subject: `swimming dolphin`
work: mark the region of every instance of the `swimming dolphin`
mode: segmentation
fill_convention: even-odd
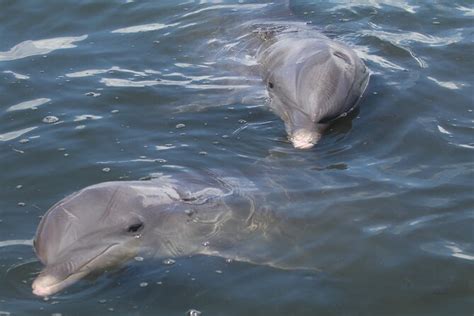
[[[49,296],[65,288],[93,272],[104,271],[120,265],[138,255],[165,259],[199,254],[215,256],[283,268],[309,269],[284,260],[288,254],[299,249],[296,242],[283,233],[281,222],[268,208],[264,198],[249,180],[240,186],[234,178],[207,177],[185,178],[164,176],[150,181],[136,181],[108,182],[87,187],[65,198],[49,209],[40,222],[34,241],[34,249],[39,259],[45,266],[32,284],[33,293],[40,296]],[[282,254],[280,249],[285,245],[289,252]]]
[[[308,149],[318,142],[322,133],[332,121],[350,112],[357,104],[368,84],[369,74],[363,62],[351,48],[339,42],[334,41],[318,33],[302,30],[291,29],[282,31],[274,28],[266,28],[258,31],[264,41],[257,53],[257,59],[261,66],[263,79],[266,84],[270,99],[270,106],[273,110],[284,122],[290,140],[297,149]]]

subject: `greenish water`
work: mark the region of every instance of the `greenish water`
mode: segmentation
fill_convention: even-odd
[[[322,1],[291,1],[291,9],[265,1],[64,1],[0,0],[0,312],[13,315],[89,315],[102,314],[135,315],[183,315],[192,308],[206,315],[471,315],[474,311],[474,202],[473,194],[474,146],[474,43],[474,8],[471,1]],[[30,244],[41,216],[59,199],[86,186],[109,180],[137,180],[158,173],[171,174],[184,170],[214,169],[223,172],[249,172],[260,168],[267,175],[274,174],[279,185],[293,198],[281,207],[290,218],[305,219],[313,230],[301,246],[306,247],[321,273],[284,270],[208,257],[178,258],[173,266],[152,259],[131,263],[119,271],[81,282],[45,301],[31,294],[31,282],[41,268]],[[307,151],[294,150],[286,140],[283,122],[266,108],[266,94],[254,61],[254,47],[249,44],[252,23],[277,20],[283,23],[310,23],[314,28],[355,48],[372,72],[370,85],[358,111],[335,124],[314,149]]]

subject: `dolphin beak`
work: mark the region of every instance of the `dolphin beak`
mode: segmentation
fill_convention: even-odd
[[[66,278],[62,280],[52,275],[44,274],[45,275],[40,274],[34,281],[32,285],[32,291],[35,295],[44,297],[52,295],[71,285],[81,279],[89,273],[89,271],[80,271],[70,275]]]
[[[300,129],[296,131],[291,135],[290,140],[295,148],[300,149],[309,149],[313,147],[319,140],[321,136],[321,134],[314,132],[302,129]]]
[[[293,144],[296,149],[309,149],[313,147],[314,145],[313,143],[300,141],[296,140],[293,140]]]
[[[32,293],[38,296],[49,296],[54,294],[75,283],[89,274],[94,271],[100,270],[112,265],[114,263],[121,262],[120,258],[113,253],[120,248],[119,244],[114,243],[92,256],[88,256],[90,259],[81,258],[77,256],[71,259],[76,259],[76,262],[69,260],[71,261],[60,262],[50,266],[46,266],[32,284]]]

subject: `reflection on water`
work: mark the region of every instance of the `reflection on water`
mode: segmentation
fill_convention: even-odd
[[[471,243],[467,243],[460,245],[453,242],[447,241],[442,241],[444,242],[430,243],[422,245],[422,249],[429,252],[440,255],[445,256],[450,256],[462,259],[473,261],[474,259],[474,250]]]
[[[364,7],[379,9],[383,9],[384,7],[389,6],[401,9],[406,11],[414,15],[419,7],[420,6],[416,5],[410,4],[411,1],[396,0],[357,0],[342,4],[334,5],[330,11],[334,11]],[[341,1],[331,1],[335,3],[343,1]]]
[[[12,246],[23,245],[28,246],[32,246],[32,240],[6,240],[4,241],[0,241],[0,248],[3,247]]]
[[[24,0],[2,3],[0,41],[0,228],[0,311],[16,314],[52,314],[97,313],[183,315],[189,310],[199,310],[205,315],[315,315],[368,314],[465,315],[472,310],[473,248],[473,124],[474,120],[472,39],[474,7],[468,1],[440,2],[392,1],[328,1],[300,0],[288,2],[254,1],[172,1],[40,2]],[[121,269],[81,283],[45,302],[31,295],[31,281],[41,268],[29,244],[41,216],[59,199],[88,185],[106,181],[149,179],[159,173],[171,175],[181,171],[214,169],[231,178],[238,171],[256,183],[262,183],[269,205],[296,228],[290,234],[306,237],[295,243],[322,272],[314,274],[276,269],[205,256],[178,258],[172,266],[146,259],[132,263]],[[307,26],[348,44],[364,59],[373,77],[358,111],[334,124],[316,147],[309,151],[296,151],[286,139],[283,122],[266,108],[266,93],[254,55],[260,43],[253,33],[255,26],[279,23],[294,27]],[[291,260],[293,252],[284,247],[289,240],[273,245]]]
[[[134,33],[143,32],[154,31],[159,30],[164,28],[173,27],[179,25],[179,23],[169,24],[169,25],[158,23],[153,23],[151,24],[147,24],[128,27],[114,30],[112,33],[120,33],[124,34],[129,33]]]
[[[0,52],[0,61],[8,61],[39,55],[47,54],[53,51],[60,49],[74,48],[78,47],[73,43],[85,40],[87,37],[87,35],[81,35],[83,36],[71,37],[62,37],[49,39],[37,40],[36,41],[28,40],[20,43],[16,45],[9,50],[8,51]]]
[[[11,74],[17,79],[25,80],[30,79],[30,77],[26,75],[23,75],[18,73],[12,72],[14,71],[4,70],[6,71],[2,71],[4,72],[2,73]]]
[[[13,105],[6,109],[7,112],[11,111],[15,111],[29,109],[37,109],[37,107],[50,101],[52,100],[48,98],[39,98],[37,99],[32,100],[28,101],[25,101],[15,105]]]
[[[37,128],[36,126],[32,127],[26,128],[20,130],[8,132],[6,133],[0,134],[0,141],[10,141],[15,139]]]

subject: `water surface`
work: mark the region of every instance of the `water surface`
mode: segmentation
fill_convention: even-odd
[[[107,313],[123,315],[182,315],[193,308],[207,315],[471,315],[474,310],[474,200],[473,196],[474,144],[473,6],[471,1],[319,1],[311,0],[291,1],[291,7],[266,1],[62,1],[2,0],[0,14],[0,250],[0,311],[17,315],[77,315]],[[224,172],[240,171],[258,178],[262,174],[275,176],[275,181],[292,199],[281,207],[289,218],[304,218],[311,230],[302,244],[321,272],[290,271],[208,257],[178,258],[172,266],[149,259],[132,263],[121,270],[80,283],[46,301],[31,294],[31,282],[41,267],[30,244],[41,215],[55,202],[82,187],[105,181],[149,178],[152,174],[212,168]],[[265,89],[258,74],[252,30],[253,23],[306,24],[355,48],[371,70],[371,81],[359,110],[334,125],[313,150],[296,151],[286,139],[283,122],[268,110]]]

